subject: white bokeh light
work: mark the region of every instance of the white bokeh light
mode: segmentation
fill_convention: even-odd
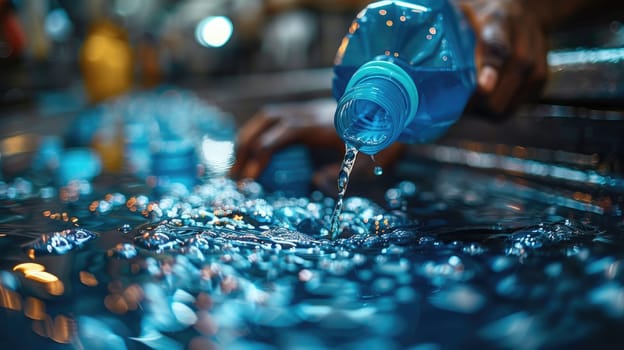
[[[235,153],[234,142],[230,141],[226,141],[216,140],[208,136],[204,136],[201,145],[201,153],[207,173],[212,176],[224,176],[229,171],[235,160]]]
[[[231,37],[233,32],[233,24],[229,18],[222,16],[213,16],[205,18],[198,23],[195,32],[196,39],[200,45],[207,47],[221,47],[227,43]]]

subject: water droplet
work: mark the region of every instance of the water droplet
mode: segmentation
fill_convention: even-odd
[[[190,307],[183,303],[176,301],[171,304],[171,308],[174,315],[177,321],[186,326],[192,325],[197,322],[198,318],[194,311]]]
[[[204,232],[202,232],[188,239],[185,243],[186,246],[194,247],[199,249],[201,251],[209,251],[214,247],[213,238],[211,234]]]
[[[167,234],[155,230],[153,231],[147,231],[135,237],[135,243],[140,246],[148,249],[155,250],[170,249],[176,247],[179,243],[174,239],[170,238]]]
[[[97,234],[81,228],[73,228],[40,236],[37,240],[32,243],[25,246],[25,250],[31,250],[36,254],[64,254],[69,252],[76,248],[83,246],[86,243],[96,238]]]
[[[130,259],[137,256],[138,252],[136,248],[133,244],[129,243],[121,243],[112,248],[108,252],[108,256],[119,258]]]
[[[383,168],[380,166],[375,166],[373,172],[375,176],[379,176],[383,175]]]
[[[399,183],[398,187],[403,194],[403,195],[408,196],[412,196],[416,194],[417,188],[415,184],[413,182],[409,181],[401,181],[403,182]]]

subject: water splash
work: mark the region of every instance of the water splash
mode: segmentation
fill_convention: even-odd
[[[107,320],[106,336],[121,336],[118,346],[133,349],[147,346],[196,348],[197,340],[221,339],[223,347],[231,348],[243,341],[279,348],[287,346],[272,339],[312,339],[319,349],[332,348],[336,343],[379,339],[379,347],[410,348],[425,341],[455,348],[460,341],[488,348],[501,342],[516,348],[525,337],[538,337],[534,347],[561,347],[580,339],[586,343],[602,337],[601,329],[610,329],[624,320],[623,294],[624,258],[620,244],[621,230],[606,230],[616,242],[605,242],[603,230],[592,226],[593,220],[502,195],[496,187],[480,188],[468,177],[431,176],[438,188],[427,183],[403,181],[387,189],[378,200],[347,195],[336,220],[341,230],[338,238],[328,240],[329,221],[336,208],[336,201],[317,192],[307,199],[268,195],[257,182],[212,179],[186,192],[171,192],[157,198],[132,188],[132,194],[108,196],[96,189],[92,196],[59,206],[48,200],[26,211],[31,202],[5,201],[1,209],[5,219],[0,226],[0,246],[5,254],[4,265],[27,261],[40,269],[17,264],[12,271],[0,271],[0,309],[31,311],[34,304],[75,317],[80,341],[93,345],[90,333],[100,326],[89,319]],[[32,327],[13,321],[12,313],[4,313],[3,324],[15,325],[18,337],[32,330],[51,339],[61,339],[63,318],[51,313],[32,321]],[[83,239],[90,235],[62,230],[64,216],[80,218],[81,226],[99,232],[94,242]],[[37,239],[39,253],[18,258],[9,250],[14,244]],[[455,343],[440,326],[440,321],[459,324]],[[553,333],[543,321],[559,317],[570,321],[559,324]],[[45,211],[51,211],[33,222],[28,213]],[[340,184],[344,194],[349,174],[346,170]],[[244,338],[230,338],[242,330],[246,331]],[[416,322],[423,332],[409,332]],[[56,211],[62,220],[50,220]],[[527,317],[505,318],[510,313]],[[105,210],[90,210],[99,207],[105,201]],[[42,239],[39,232],[50,232]]]

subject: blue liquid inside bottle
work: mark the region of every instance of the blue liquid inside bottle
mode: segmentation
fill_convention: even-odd
[[[456,9],[446,1],[426,0],[410,1],[379,1],[371,4],[358,14],[338,50],[334,68],[333,94],[338,102],[335,118],[336,130],[344,142],[367,154],[375,154],[397,141],[409,143],[423,143],[433,141],[444,133],[460,116],[476,85],[474,58],[474,37],[467,23]]]

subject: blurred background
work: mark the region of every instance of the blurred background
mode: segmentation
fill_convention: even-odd
[[[216,0],[212,1],[133,0],[43,1],[0,0],[0,161],[3,178],[8,181],[29,171],[40,158],[45,167],[52,153],[68,162],[67,154],[58,153],[68,148],[85,147],[96,151],[99,165],[91,168],[115,173],[132,168],[132,173],[150,173],[155,140],[172,139],[189,139],[198,149],[207,128],[229,130],[218,137],[221,141],[234,139],[233,127],[241,123],[267,103],[330,96],[332,60],[345,30],[363,1]],[[146,146],[137,157],[129,155],[128,144]],[[203,126],[202,135],[192,138],[189,131],[197,129],[200,122]],[[128,164],[128,156],[146,164]],[[59,166],[53,165],[52,173],[57,174]],[[90,163],[85,158],[76,164]],[[70,179],[65,179],[56,183],[62,185]]]
[[[0,76],[0,102],[4,107],[36,98],[40,91],[89,85],[92,80],[102,80],[96,71],[105,76],[103,66],[126,77],[119,82],[120,87],[109,87],[111,92],[124,93],[123,86],[127,89],[149,88],[164,83],[174,83],[197,89],[210,87],[224,77],[331,67],[339,43],[355,14],[369,2],[364,0],[311,1],[303,0],[153,0],[74,1],[60,0],[0,0]],[[607,11],[599,9],[599,14],[586,14],[553,34],[551,49],[623,47],[624,43],[624,27],[621,10]],[[288,83],[304,85],[309,90],[320,87],[327,89],[331,82],[327,79],[321,84],[314,80],[294,82],[292,77]],[[105,94],[100,97],[94,88],[89,90],[91,103],[106,98]],[[252,85],[231,94],[252,94],[258,86]],[[582,86],[575,86],[577,99],[582,99]],[[603,84],[592,82],[592,88],[599,89]]]
[[[34,155],[42,153],[42,145],[81,146],[103,149],[100,156],[118,158],[101,160],[105,170],[123,169],[123,151],[108,148],[117,137],[139,139],[153,135],[128,126],[140,109],[153,114],[158,109],[160,121],[186,116],[191,126],[193,117],[210,122],[210,115],[219,117],[212,129],[223,128],[228,119],[233,130],[267,103],[298,101],[331,96],[331,68],[336,50],[353,17],[369,1],[353,0],[112,0],[0,0],[0,155],[4,178],[11,178],[33,164]],[[504,159],[536,161],[581,171],[591,171],[610,178],[623,172],[624,134],[624,24],[622,12],[601,10],[599,15],[588,14],[552,34],[549,81],[540,103],[520,109],[512,118],[493,122],[479,116],[466,116],[436,145],[413,146],[404,164],[424,159],[484,168],[483,163],[471,161],[473,154],[502,157],[486,167],[538,177],[552,177],[553,172],[508,165]],[[161,99],[162,94],[171,97],[171,91],[189,103],[176,105],[180,100]],[[196,113],[195,105],[212,107],[211,112]],[[118,101],[120,97],[142,94],[142,98]],[[46,137],[60,135],[53,143]],[[589,175],[579,178],[585,184]],[[104,137],[99,129],[109,130]],[[226,137],[233,140],[234,130]]]
[[[95,62],[97,54],[105,55],[106,59],[117,64],[120,74],[128,74],[126,88],[141,89],[164,83],[174,83],[201,89],[211,84],[217,77],[324,67],[331,66],[336,50],[345,31],[357,10],[366,1],[229,0],[198,1],[146,0],[113,1],[91,0],[81,2],[57,0],[52,1],[2,0],[2,33],[0,37],[1,99],[4,106],[32,98],[41,90],[67,88],[89,82],[92,72],[85,66]],[[94,101],[105,96],[91,96]]]

